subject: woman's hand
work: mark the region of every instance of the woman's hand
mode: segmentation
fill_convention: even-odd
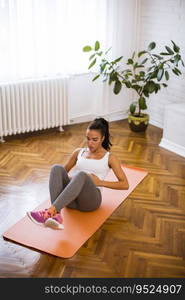
[[[102,181],[99,179],[99,177],[94,174],[89,174],[89,175],[93,181],[96,186],[101,186]]]

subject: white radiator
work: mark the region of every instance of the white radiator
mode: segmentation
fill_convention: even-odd
[[[59,78],[55,79],[51,79],[35,81],[31,81],[9,84],[0,85],[0,133],[1,141],[3,141],[3,136],[33,131],[60,126],[61,129],[63,125],[68,125],[68,112],[67,89],[67,78]]]

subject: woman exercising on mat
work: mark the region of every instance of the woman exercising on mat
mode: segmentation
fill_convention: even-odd
[[[49,186],[51,201],[51,205],[49,208],[42,211],[32,211],[27,213],[30,218],[36,223],[58,229],[63,229],[62,218],[60,212],[62,208],[67,207],[69,208],[87,212],[96,210],[101,204],[102,198],[101,191],[102,187],[121,190],[127,190],[129,187],[128,181],[122,169],[119,161],[114,155],[109,153],[110,148],[112,145],[110,141],[109,126],[108,122],[103,118],[97,118],[90,123],[86,131],[87,148],[79,148],[74,151],[67,162],[64,166],[58,165],[54,165],[51,169],[49,181]],[[116,181],[106,181],[104,180],[110,169],[112,169],[118,180]],[[74,167],[71,178],[67,173]]]

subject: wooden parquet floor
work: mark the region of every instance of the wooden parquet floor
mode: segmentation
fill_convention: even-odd
[[[25,215],[26,211],[33,209],[49,197],[48,178],[51,166],[55,163],[63,164],[75,148],[85,146],[84,133],[88,123],[66,126],[64,133],[56,130],[51,130],[16,136],[6,137],[6,143],[0,145],[0,209],[1,213],[0,224],[0,277],[107,277],[134,277],[147,278],[152,277],[164,278],[185,277],[185,159],[158,146],[162,135],[162,130],[150,124],[146,133],[134,133],[129,130],[127,120],[123,120],[110,123],[113,144],[112,152],[116,154],[121,161],[127,165],[143,168],[149,172],[148,176],[143,180],[124,202],[101,227],[79,250],[71,259],[58,258],[51,255],[38,252],[3,239],[1,234]]]

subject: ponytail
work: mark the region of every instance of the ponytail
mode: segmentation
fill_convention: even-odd
[[[109,124],[108,121],[107,121],[103,118],[96,118],[89,124],[88,129],[92,130],[99,130],[101,133],[102,137],[104,137],[104,139],[102,143],[102,147],[106,150],[110,150],[110,148],[112,145],[112,143],[110,141]]]

